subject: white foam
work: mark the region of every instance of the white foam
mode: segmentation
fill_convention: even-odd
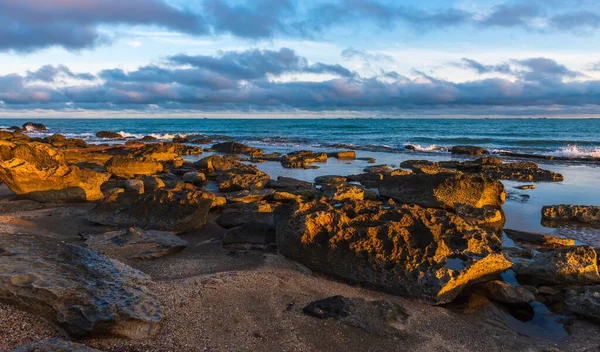
[[[561,156],[577,158],[586,157],[600,158],[600,147],[592,148],[594,149],[588,148],[579,147],[575,145],[570,145],[562,148],[550,154],[557,156]]]
[[[415,148],[413,149],[417,151],[422,151],[426,152],[433,151],[439,152],[440,151],[448,151],[447,147],[439,146],[435,145],[435,144],[427,146],[424,146],[417,144],[408,143],[404,145],[409,145]]]

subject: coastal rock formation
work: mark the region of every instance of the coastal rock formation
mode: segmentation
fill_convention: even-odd
[[[542,209],[542,218],[547,220],[570,221],[576,221],[586,223],[600,223],[600,206],[567,205],[553,205],[551,206],[544,206]]]
[[[488,150],[484,148],[479,146],[455,146],[450,149],[450,150],[452,154],[460,154],[473,155],[477,155],[488,154]]]
[[[381,196],[391,198],[398,202],[408,204],[417,204],[424,207],[434,208],[453,209],[457,203],[465,204],[479,208],[487,205],[497,207],[505,203],[506,194],[503,184],[480,176],[455,174],[441,174],[413,174],[398,176],[385,177],[379,182],[372,184],[378,188]]]
[[[521,286],[514,286],[501,280],[495,280],[482,283],[477,285],[477,289],[481,291],[490,299],[502,303],[511,305],[512,304],[522,304],[531,302],[535,300],[535,296],[532,292]]]
[[[31,344],[17,348],[10,352],[102,352],[102,351],[80,344],[69,341],[67,341],[57,338],[51,338]]]
[[[421,299],[434,304],[450,303],[466,287],[475,283],[488,280],[511,267],[512,263],[499,253],[500,240],[496,234],[468,224],[457,216],[444,210],[405,205],[401,206],[371,201],[347,201],[340,204],[336,201],[313,201],[308,203],[296,202],[279,206],[275,213],[277,244],[280,253],[313,269],[354,281],[377,287],[396,294]]]
[[[154,175],[163,171],[163,166],[160,162],[152,160],[142,160],[119,156],[115,156],[108,161],[105,165],[105,169],[113,175],[122,178],[131,178],[135,176],[146,175]]]
[[[47,128],[44,124],[32,122],[26,122],[26,123],[22,125],[22,129],[29,132],[45,131],[48,129]]]
[[[327,153],[328,157],[333,157],[342,160],[351,160],[356,159],[356,152],[351,150],[346,151],[336,152]]]
[[[600,323],[600,286],[591,286],[586,289],[583,293],[569,297],[566,301],[567,306],[571,312],[575,313],[581,316],[589,319],[598,323]]]
[[[259,190],[265,187],[270,179],[269,175],[256,169],[251,171],[245,170],[232,171],[223,173],[216,178],[220,192],[232,192],[244,190]]]
[[[341,296],[333,296],[328,298],[312,302],[307,305],[303,308],[303,312],[308,315],[322,319],[331,318],[339,321],[343,324],[359,328],[371,334],[382,336],[391,335],[396,335],[400,332],[389,324],[392,322],[406,322],[408,315],[401,306],[385,301],[369,301],[359,298],[348,298]]]
[[[45,144],[35,142],[33,143],[8,146],[2,153],[4,160],[0,162],[0,178],[17,196],[41,202],[56,202],[65,201],[69,202],[82,201],[93,201],[104,197],[99,187],[109,179],[110,175],[72,165],[67,165],[64,154]]]
[[[101,131],[96,133],[96,137],[100,138],[109,139],[117,139],[121,140],[125,138],[120,134],[115,132],[109,131]]]
[[[319,167],[311,165],[314,163],[323,163],[327,162],[327,153],[321,152],[316,153],[312,151],[308,150],[303,150],[299,151],[295,151],[283,156],[281,163],[284,168],[302,168],[306,169],[317,168]]]
[[[116,253],[118,256],[123,257],[141,259],[153,259],[182,251],[189,244],[183,240],[169,232],[150,230],[144,230],[137,228],[130,228],[116,231],[112,231],[97,235],[85,235],[86,239],[85,246],[94,250],[108,255]]]
[[[548,252],[537,254],[531,262],[527,264],[518,264],[514,269],[518,280],[529,284],[540,285],[591,285],[600,283],[600,277],[598,271],[596,251],[592,247],[586,246],[573,247],[553,250]]]
[[[504,229],[504,231],[508,237],[518,242],[525,242],[529,243],[543,246],[548,247],[570,247],[575,245],[575,241],[571,239],[560,237],[544,234],[515,230],[508,229]]]
[[[163,314],[157,298],[149,292],[145,286],[149,279],[141,272],[115,260],[108,259],[92,250],[64,243],[50,238],[20,234],[16,235],[0,234],[0,299],[52,321],[73,336],[80,337],[95,335],[112,335],[130,338],[147,338],[153,336],[158,331]]]
[[[257,156],[263,154],[263,149],[251,147],[237,142],[228,142],[220,143],[216,144],[211,147],[212,150],[217,152],[231,154],[245,154],[251,156]]]
[[[125,192],[121,189],[116,189],[88,213],[88,220],[109,226],[124,227],[137,227],[148,229],[171,231],[178,233],[195,229],[203,226],[206,222],[208,213],[215,196],[212,192],[198,190],[193,185],[179,184],[172,189],[161,188],[141,195],[130,192]]]

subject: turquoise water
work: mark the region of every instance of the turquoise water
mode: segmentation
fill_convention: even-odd
[[[436,147],[445,147],[464,144],[480,145],[498,151],[502,150],[519,152],[549,154],[564,156],[600,156],[600,119],[36,119],[49,127],[51,133],[61,133],[71,137],[80,137],[92,142],[96,139],[94,135],[97,131],[106,130],[121,132],[126,136],[140,138],[147,134],[167,140],[175,135],[202,134],[218,139],[230,138],[251,143],[269,150],[280,148],[330,148],[337,145],[341,147],[349,146],[368,151],[403,153],[405,144],[417,145],[417,150],[439,152]],[[24,124],[24,119],[0,119],[0,126],[5,127]]]

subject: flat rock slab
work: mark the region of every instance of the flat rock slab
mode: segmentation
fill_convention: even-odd
[[[113,254],[129,258],[144,259],[155,259],[163,256],[180,252],[187,247],[188,242],[169,232],[150,230],[144,230],[137,228],[130,228],[116,231],[112,231],[97,235],[88,235],[85,245],[94,250],[108,255]]]
[[[303,308],[303,312],[308,315],[323,319],[328,318],[332,318],[350,326],[354,326],[372,334],[381,336],[392,335],[396,335],[400,332],[389,324],[395,323],[405,323],[409,316],[401,306],[385,301],[369,301],[359,298],[348,298],[341,296],[333,296],[328,298],[312,302],[307,305]]]
[[[75,337],[82,337],[94,335],[111,335],[132,338],[148,338],[158,332],[163,315],[158,299],[146,288],[149,278],[141,272],[118,261],[109,259],[90,249],[68,244],[46,237],[27,235],[0,234],[0,299],[45,318],[49,320]]]
[[[80,344],[68,341],[63,340],[58,338],[51,338],[53,339],[48,339],[14,349],[12,352],[103,352],[100,350],[96,349]]]

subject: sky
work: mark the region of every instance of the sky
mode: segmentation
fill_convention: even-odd
[[[226,116],[447,116],[600,116],[600,2],[596,0],[429,0],[412,1],[364,0],[237,0],[0,0],[0,116]]]

